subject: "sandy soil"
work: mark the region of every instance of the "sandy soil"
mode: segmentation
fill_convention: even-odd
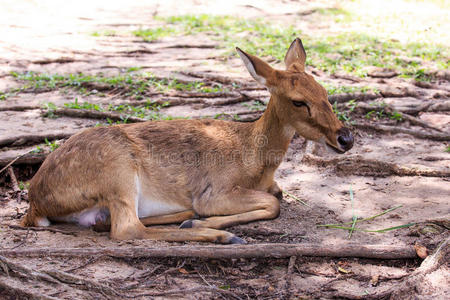
[[[450,153],[444,152],[449,139],[422,138],[406,133],[382,132],[355,126],[356,145],[348,154],[337,156],[296,136],[276,176],[279,187],[309,204],[303,205],[291,196],[284,196],[280,218],[233,227],[229,229],[250,243],[311,243],[336,245],[350,243],[411,246],[418,243],[432,250],[442,240],[448,237],[448,222],[450,214]],[[220,13],[250,17],[261,17],[280,22],[296,22],[293,13],[334,4],[329,2],[291,1],[227,1],[225,6],[222,1],[190,1],[184,10],[177,9],[177,1],[152,2],[128,1],[126,6],[104,1],[68,3],[63,5],[53,1],[6,1],[1,13],[0,29],[7,33],[0,42],[0,91],[7,91],[19,85],[9,73],[31,71],[53,73],[119,74],[128,68],[138,66],[161,77],[174,77],[187,82],[198,80],[218,82],[220,76],[226,76],[230,81],[221,83],[233,93],[245,94],[249,101],[225,105],[215,104],[230,97],[206,98],[204,105],[190,103],[162,108],[162,113],[175,116],[204,117],[224,113],[230,115],[239,114],[243,120],[256,119],[260,113],[249,111],[248,104],[256,100],[267,104],[269,94],[253,83],[239,59],[234,57],[225,61],[217,58],[221,51],[208,35],[169,37],[153,43],[144,43],[138,38],[129,36],[95,37],[90,34],[95,31],[112,30],[129,32],[137,28],[154,25],[153,14]],[[195,258],[187,259],[121,259],[109,257],[63,258],[41,257],[37,258],[13,258],[16,262],[38,270],[59,270],[97,281],[120,291],[116,298],[186,288],[186,293],[171,295],[175,298],[198,299],[223,298],[364,298],[392,288],[419,266],[420,259],[404,260],[332,259],[298,257],[287,286],[285,276],[289,259],[264,259],[216,260]],[[61,106],[77,97],[80,102],[123,104],[132,101],[116,91],[105,91],[106,98],[93,94],[86,96],[67,89],[32,93],[20,93],[0,102],[0,140],[19,140],[31,136],[70,135],[104,120],[71,117],[43,118],[39,107],[48,102]],[[69,225],[54,226],[67,232],[30,231],[10,228],[17,224],[28,208],[26,191],[20,193],[24,201],[17,203],[8,174],[4,172],[0,176],[0,250],[48,247],[98,248],[146,246],[170,246],[178,243],[146,241],[113,242],[106,234]],[[448,80],[436,78],[430,88],[419,87],[412,81],[398,78],[386,79],[366,78],[356,81],[343,77],[331,76],[309,67],[319,80],[337,85],[368,85],[383,90],[409,91],[409,94],[393,93],[374,101],[384,101],[400,112],[424,104],[447,103],[450,95]],[[58,284],[7,275],[0,270],[0,278],[12,286],[24,287],[33,293],[64,299],[74,298],[95,299],[113,297],[103,291],[80,287],[68,282]],[[360,124],[394,125],[421,133],[448,134],[450,127],[448,111],[419,113],[417,118],[441,131],[427,129],[408,122],[397,123],[388,119],[369,121],[356,111],[351,117]],[[361,227],[367,229],[379,229],[413,223],[417,225],[383,233],[355,232],[349,242],[347,231],[320,227],[316,225],[351,221],[353,212],[362,218],[371,216],[398,205],[402,207]],[[449,268],[445,265],[425,276],[414,297],[421,299],[443,299],[448,296]],[[37,146],[40,142],[19,142],[0,145],[0,166]],[[40,164],[24,162],[13,166],[19,181],[29,180]],[[0,288],[0,298],[13,299],[26,295]],[[307,15],[297,21],[312,31],[314,16]],[[398,173],[384,163],[414,170],[408,175]],[[221,287],[222,292],[190,289],[205,286]],[[177,93],[153,95],[154,99],[177,98]],[[354,192],[354,210],[350,199],[350,186]],[[236,90],[230,82],[239,82],[242,87]],[[26,107],[19,111],[11,111],[16,106]],[[327,30],[325,23],[317,31]]]

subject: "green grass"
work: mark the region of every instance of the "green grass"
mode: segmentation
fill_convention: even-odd
[[[402,205],[397,206],[393,207],[382,212],[367,218],[362,219],[358,219],[354,212],[352,214],[352,221],[346,223],[338,224],[327,224],[317,225],[318,227],[322,227],[347,230],[349,231],[349,238],[351,237],[351,233],[354,231],[370,232],[377,233],[383,233],[394,230],[398,229],[405,228],[415,225],[417,223],[410,223],[402,225],[391,227],[380,229],[373,230],[357,228],[356,225],[358,223],[370,221],[376,218],[386,214],[395,210],[402,207]],[[353,210],[353,193],[351,189],[350,189],[352,205],[352,212]],[[351,227],[348,226],[351,225]]]
[[[176,79],[158,78],[154,75],[146,72],[138,73],[129,73],[139,69],[137,68],[129,68],[127,73],[123,75],[112,76],[96,75],[88,75],[81,73],[64,75],[29,72],[21,74],[15,72],[11,73],[17,81],[23,82],[23,85],[15,91],[48,89],[53,90],[64,88],[72,88],[78,90],[83,94],[98,93],[93,84],[97,84],[109,86],[109,89],[121,89],[125,96],[137,99],[143,99],[147,92],[151,89],[163,92],[172,90],[183,91],[192,91],[206,93],[224,92],[223,87],[219,84],[212,86],[207,86],[203,83],[198,81],[186,83],[180,82]]]
[[[148,120],[168,120],[173,119],[173,117],[164,115],[160,111],[162,107],[168,106],[168,103],[163,103],[162,105],[149,101],[143,102],[143,105],[139,106],[134,106],[126,104],[114,105],[110,104],[106,106],[99,104],[87,102],[79,103],[77,97],[74,102],[64,103],[64,106],[71,109],[80,109],[93,110],[103,112],[107,111],[112,112],[120,113],[123,121],[115,122],[111,120],[107,120],[108,124],[127,123],[127,120],[131,117],[135,117]]]
[[[450,153],[450,145],[446,147],[445,152]]]
[[[402,43],[396,40],[382,39],[362,33],[348,32],[336,35],[322,36],[310,36],[291,26],[268,24],[262,19],[244,19],[231,16],[215,16],[202,14],[166,17],[154,17],[166,25],[157,28],[143,29],[133,32],[136,36],[140,36],[145,40],[153,41],[165,36],[187,35],[201,33],[206,33],[219,42],[226,49],[225,56],[236,54],[234,49],[237,45],[244,50],[256,55],[272,57],[279,61],[283,60],[290,43],[297,37],[301,37],[308,55],[306,62],[310,65],[330,73],[341,71],[363,77],[367,75],[366,66],[377,66],[396,70],[403,77],[414,78],[418,80],[430,80],[430,75],[425,71],[431,66],[441,69],[448,69],[450,65],[448,48],[442,45],[433,45],[426,43]],[[319,9],[319,13],[334,18],[338,16],[348,16],[349,13],[341,9]]]
[[[346,103],[347,109],[345,110],[339,110],[339,108],[337,106],[337,102],[335,102],[332,106],[334,113],[337,115],[338,119],[346,123],[351,123],[351,115],[355,109],[357,105],[356,101],[355,100],[351,100]]]

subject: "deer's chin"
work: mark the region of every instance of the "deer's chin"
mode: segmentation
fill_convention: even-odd
[[[330,144],[327,141],[325,144],[327,148],[333,150],[335,153],[342,154],[346,152],[345,150],[341,149],[340,148]]]

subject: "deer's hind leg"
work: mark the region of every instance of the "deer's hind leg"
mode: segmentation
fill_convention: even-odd
[[[200,202],[199,204],[194,203],[194,208],[197,213],[202,216],[212,216],[202,220],[187,220],[180,225],[180,228],[209,228],[220,229],[236,225],[258,220],[275,219],[279,214],[280,208],[279,201],[274,195],[265,192],[247,189],[239,187],[235,187],[231,192],[224,194],[213,200],[213,204],[208,205],[204,205]]]

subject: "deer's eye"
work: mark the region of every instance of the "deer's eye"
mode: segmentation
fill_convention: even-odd
[[[292,101],[293,105],[297,107],[301,107],[304,106],[308,107],[306,103],[303,101]]]
[[[292,101],[293,105],[297,107],[306,107],[308,111],[309,116],[311,116],[311,113],[310,108],[306,102],[302,101]]]

